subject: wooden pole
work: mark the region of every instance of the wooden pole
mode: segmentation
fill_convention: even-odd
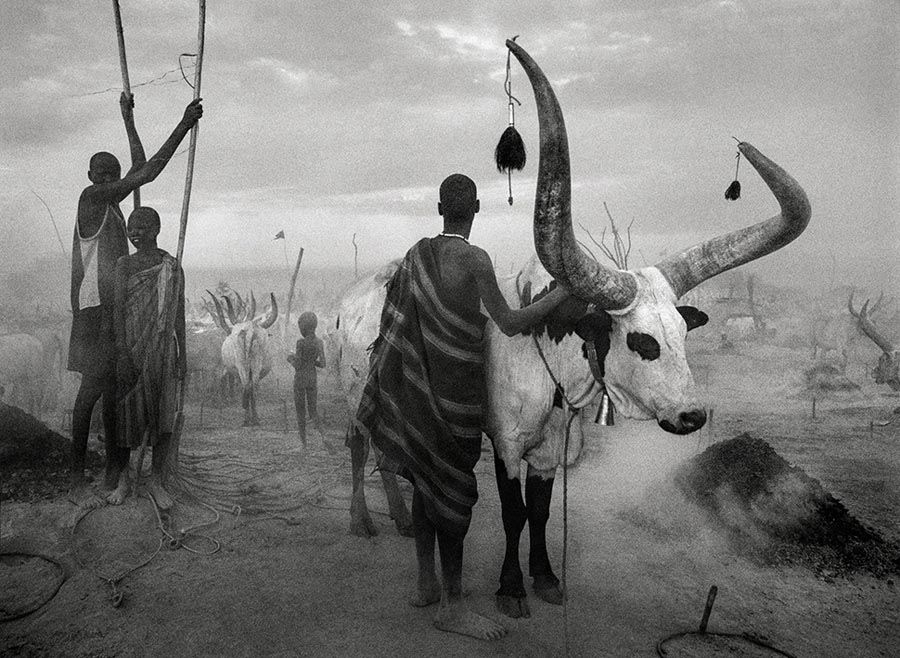
[[[124,94],[130,99],[134,98],[131,91],[127,64],[124,37],[120,7],[118,0],[113,0],[113,5],[117,34],[118,47],[123,89]],[[140,197],[140,189],[136,188],[133,192],[134,208],[141,206]]]
[[[167,305],[179,302],[171,293],[177,291],[183,256],[191,191],[197,138],[199,130],[199,121],[193,125],[191,130],[184,193],[180,221],[180,226],[175,267],[175,282],[167,288],[167,293],[171,298],[167,300]],[[167,473],[177,470],[180,438],[184,422],[184,400],[185,396],[184,381],[179,388],[175,426],[173,430],[167,458],[166,469]],[[198,43],[193,90],[194,101],[200,98],[202,65],[204,51],[206,0],[199,0]],[[174,319],[175,313],[170,309],[170,317]]]
[[[192,184],[197,138],[199,130],[199,122],[195,122],[191,130],[184,193],[183,199],[176,265],[180,266],[182,262]],[[196,57],[195,75],[193,88],[195,101],[200,98],[202,66],[205,33],[205,0],[199,0],[198,50]]]
[[[304,248],[301,247],[299,251],[297,260],[291,277],[286,305],[286,311],[283,335],[283,340],[286,342],[289,329],[291,309],[292,305],[297,277],[304,253]]]

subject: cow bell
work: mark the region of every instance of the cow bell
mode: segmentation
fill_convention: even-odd
[[[600,424],[602,426],[614,426],[614,405],[606,390],[604,389],[601,394],[601,402],[595,422]]]

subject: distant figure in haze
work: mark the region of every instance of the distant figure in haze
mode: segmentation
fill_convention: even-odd
[[[569,295],[560,284],[535,303],[520,309],[511,309],[500,292],[489,254],[468,241],[474,218],[480,207],[475,182],[461,174],[453,174],[441,182],[437,212],[443,217],[443,231],[435,237],[421,239],[407,253],[401,265],[388,284],[378,337],[374,343],[368,376],[356,418],[357,429],[380,450],[379,467],[407,478],[414,486],[412,510],[418,568],[417,589],[409,603],[417,607],[440,603],[433,623],[439,629],[487,640],[501,638],[508,630],[502,625],[465,607],[461,582],[464,541],[478,494],[474,468],[481,454],[483,413],[488,400],[484,367],[484,329],[488,319],[481,312],[482,306],[505,335],[514,335],[533,325]],[[435,544],[440,554],[441,578],[436,575]],[[360,452],[351,445],[351,455]]]
[[[301,314],[298,319],[298,327],[303,337],[296,343],[295,353],[288,355],[287,361],[295,368],[293,388],[299,435],[303,446],[307,445],[306,425],[307,411],[322,441],[324,440],[317,410],[317,368],[325,368],[324,342],[316,336],[317,318],[315,313],[308,311]]]
[[[70,500],[84,507],[94,507],[104,504],[87,486],[84,470],[91,415],[95,404],[103,397],[103,418],[107,464],[104,488],[115,489],[122,465],[127,463],[128,451],[117,448],[115,415],[116,355],[113,321],[115,267],[118,259],[129,254],[125,222],[118,204],[137,188],[153,181],[164,168],[185,136],[201,117],[204,109],[197,98],[186,107],[182,119],[157,153],[148,162],[134,124],[133,98],[122,93],[120,105],[131,150],[132,167],[122,179],[119,161],[109,152],[96,152],[90,159],[88,177],[91,183],[80,195],[73,241],[71,287],[72,324],[68,368],[83,375],[73,408]]]
[[[137,250],[135,254],[120,257],[116,263],[114,324],[115,330],[117,389],[116,412],[118,445],[125,455],[141,445],[152,446],[151,474],[147,489],[162,510],[171,507],[173,501],[163,487],[162,477],[176,420],[178,386],[183,385],[186,371],[184,280],[183,269],[175,269],[177,259],[157,246],[160,223],[159,214],[150,207],[139,207],[130,214],[127,225],[128,237]],[[117,486],[107,497],[107,502],[117,505],[123,502],[130,489],[128,459],[119,465]]]

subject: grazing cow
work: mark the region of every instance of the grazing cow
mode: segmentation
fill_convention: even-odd
[[[855,311],[853,304],[853,296],[851,292],[848,302],[848,309],[851,315],[856,319],[859,329],[877,345],[883,351],[873,372],[876,384],[887,384],[893,391],[900,391],[900,351],[885,333],[879,329],[872,321],[869,315],[868,300],[864,303],[859,312]]]
[[[493,443],[496,474],[507,544],[496,603],[500,611],[514,618],[530,615],[519,560],[519,538],[527,521],[531,538],[529,564],[535,592],[543,600],[559,604],[563,596],[547,555],[545,534],[556,467],[563,462],[564,428],[570,417],[554,410],[556,404],[571,414],[587,405],[605,390],[618,412],[631,419],[655,419],[661,428],[673,434],[686,434],[701,428],[707,419],[684,354],[686,332],[707,322],[707,315],[692,307],[675,305],[680,297],[709,278],[777,250],[799,236],[809,222],[810,208],[806,194],[793,178],[749,144],[740,142],[739,149],[774,193],[782,212],[773,218],[695,245],[652,266],[633,271],[610,270],[585,254],[575,240],[570,212],[571,188],[567,138],[562,113],[549,82],[530,56],[511,40],[506,44],[525,69],[535,92],[540,128],[540,157],[534,219],[535,244],[540,263],[532,259],[515,275],[499,282],[508,303],[522,306],[546,293],[557,279],[577,297],[562,304],[528,335],[507,337],[491,322],[485,332],[485,362],[488,396],[484,430]],[[389,271],[352,289],[343,303],[336,340],[363,350],[375,339]],[[528,464],[524,502],[519,478],[522,459]],[[354,366],[359,370],[369,365],[363,360]],[[364,383],[365,372],[355,376]]]
[[[277,318],[278,309],[274,294],[270,293],[270,307],[263,318],[255,318],[256,303],[251,292],[249,308],[245,306],[238,295],[239,306],[236,311],[229,297],[223,297],[228,315],[227,322],[221,304],[209,290],[216,311],[214,319],[218,326],[226,332],[227,336],[222,344],[221,351],[222,363],[226,373],[234,373],[242,384],[242,404],[244,411],[244,425],[260,425],[256,407],[256,389],[260,380],[264,378],[271,369],[272,363],[268,348],[268,330]]]
[[[818,360],[832,362],[842,373],[846,371],[851,353],[858,342],[866,338],[860,327],[858,321],[854,316],[841,313],[830,317],[821,317],[814,320],[811,331],[812,356],[814,363]],[[872,317],[882,303],[883,295],[875,303],[868,308],[868,318]],[[852,291],[849,298],[852,300]]]
[[[227,388],[226,383],[233,383],[233,376],[226,374],[222,363],[221,348],[227,334],[219,327],[216,319],[216,326],[195,325],[187,328],[185,337],[186,343],[187,369],[185,387],[199,394],[205,399],[211,394],[224,398]]]

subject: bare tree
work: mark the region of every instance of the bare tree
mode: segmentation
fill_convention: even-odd
[[[612,236],[612,245],[606,245],[607,226],[602,229],[600,240],[596,240],[590,231],[584,225],[579,224],[591,241],[599,250],[607,258],[620,270],[628,269],[628,260],[632,247],[631,229],[634,219],[626,226],[624,238],[608,208],[605,201],[603,205],[609,224],[609,229]],[[599,260],[590,248],[580,240],[579,243],[595,260]]]

